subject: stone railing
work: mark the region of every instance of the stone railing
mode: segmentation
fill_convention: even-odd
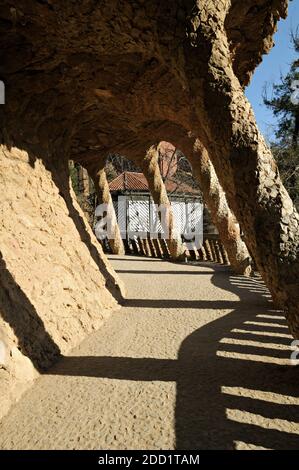
[[[156,239],[151,238],[149,232],[146,238],[135,237],[124,240],[125,249],[127,254],[143,256],[164,259],[169,259],[170,256],[166,241],[160,238]],[[229,264],[228,256],[220,239],[218,234],[205,234],[202,247],[198,250],[194,245],[193,249],[186,250],[187,258],[194,261],[209,261],[224,264]],[[110,252],[108,241],[100,241],[105,252]]]
[[[193,250],[189,250],[190,258],[194,260],[210,261],[222,264],[229,264],[228,256],[224,247],[220,239],[218,234],[204,234],[204,239],[202,247],[200,249],[194,248]]]

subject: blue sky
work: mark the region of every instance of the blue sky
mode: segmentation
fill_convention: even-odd
[[[260,130],[268,138],[274,137],[273,136],[276,119],[272,114],[271,110],[267,109],[263,103],[262,96],[263,90],[265,83],[269,83],[269,91],[271,91],[271,83],[279,83],[281,74],[285,75],[289,70],[289,66],[296,57],[296,53],[292,48],[290,35],[292,30],[296,30],[297,25],[299,25],[299,0],[292,0],[289,5],[289,12],[286,20],[281,20],[278,25],[278,30],[274,37],[275,45],[272,49],[269,54],[264,56],[262,62],[256,70],[250,84],[246,90],[246,95],[253,107]]]

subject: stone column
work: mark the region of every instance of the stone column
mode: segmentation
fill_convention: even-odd
[[[112,236],[113,237],[108,240],[113,254],[124,255],[125,251],[124,244],[122,239],[115,212],[106,175],[105,168],[102,167],[96,171],[91,172],[94,183],[95,189],[98,199],[98,204],[107,204],[108,206],[107,218],[111,228]]]
[[[88,173],[86,169],[80,165],[78,169],[78,175],[79,189],[82,194],[86,197],[88,197],[90,193],[89,177]]]
[[[249,275],[251,271],[250,260],[250,256],[245,244],[241,238],[239,225],[238,225],[234,216],[229,207],[223,190],[220,184],[207,152],[201,143],[197,139],[194,145],[194,152],[188,157],[192,164],[194,177],[199,181],[204,200],[210,211],[213,222],[217,229],[221,240],[227,252],[231,266],[236,273],[245,275]]]
[[[158,206],[164,206],[166,209],[166,216],[169,229],[167,240],[166,239],[169,250],[171,259],[178,259],[184,256],[185,249],[179,237],[175,234],[174,225],[174,220],[172,208],[168,197],[164,182],[163,182],[159,167],[158,156],[158,149],[156,145],[150,147],[141,163],[143,172],[148,182],[149,187],[154,203]],[[158,216],[161,216],[160,211]]]
[[[237,76],[227,35],[225,19],[231,5],[230,1],[222,0],[218,2],[208,2],[193,12],[192,27],[192,44],[185,49],[186,59],[188,56],[189,68],[185,70],[189,76],[194,108],[198,124],[195,123],[196,132],[208,151],[229,203],[244,231],[246,244],[252,253],[257,266],[275,301],[285,312],[290,329],[295,338],[299,338],[299,261],[298,257],[299,247],[298,214],[287,192],[282,183],[276,163],[271,153],[258,129],[253,111],[244,94],[244,89]]]

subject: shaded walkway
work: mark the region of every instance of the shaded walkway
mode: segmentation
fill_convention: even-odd
[[[112,262],[126,283],[128,292],[126,306],[112,315],[102,328],[90,336],[77,348],[37,381],[0,425],[0,448],[81,448],[85,449],[166,448],[230,449],[259,447],[281,449],[294,449],[299,447],[299,379],[298,368],[289,365],[291,339],[281,314],[272,310],[265,288],[256,280],[231,275],[228,269],[206,263],[199,266],[187,266],[149,259],[112,257]]]

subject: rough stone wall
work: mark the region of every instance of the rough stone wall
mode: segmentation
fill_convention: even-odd
[[[6,354],[5,365],[0,368],[0,389],[1,397],[0,416],[6,412],[12,401],[16,399],[38,374],[45,369],[61,354],[65,354],[89,333],[100,326],[111,310],[118,306],[115,298],[119,297],[121,285],[89,228],[87,226],[79,234],[78,223],[84,224],[83,215],[75,199],[70,198],[71,204],[59,193],[71,191],[66,173],[65,188],[59,187],[55,184],[52,172],[48,170],[40,159],[29,159],[28,153],[15,148],[10,149],[1,145],[0,156],[0,223],[1,227],[0,240],[1,253],[0,280],[0,339],[5,345]]]

